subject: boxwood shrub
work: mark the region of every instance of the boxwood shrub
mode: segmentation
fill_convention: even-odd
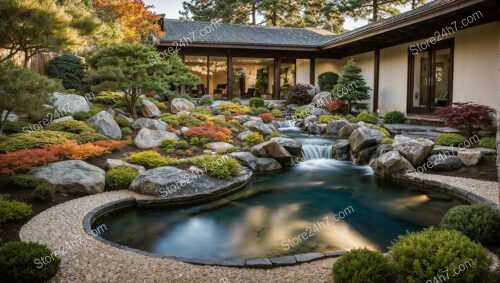
[[[202,169],[207,175],[221,179],[230,180],[238,175],[241,169],[241,166],[237,160],[233,158],[228,156],[212,155],[203,155],[191,159],[191,163],[196,166]]]
[[[127,189],[130,185],[134,178],[138,176],[139,174],[136,169],[129,167],[116,167],[118,168],[113,168],[109,170],[106,174],[105,182],[106,188],[113,190],[122,189]]]
[[[376,115],[371,113],[365,112],[360,112],[356,117],[358,121],[362,121],[367,123],[376,124],[378,123],[378,119]]]
[[[391,267],[387,258],[379,252],[369,250],[365,248],[366,249],[355,249],[345,254],[337,260],[333,266],[333,274],[334,282],[343,283],[369,283],[390,282],[392,281],[391,274]]]
[[[457,146],[465,142],[466,138],[463,136],[459,134],[451,133],[442,133],[444,134],[440,134],[435,138],[435,142],[437,145],[448,146]]]
[[[40,283],[47,282],[56,274],[59,269],[61,259],[52,252],[49,248],[44,245],[32,242],[12,241],[0,247],[0,278],[2,278],[2,282],[27,282]],[[47,264],[43,264],[45,260]]]
[[[492,260],[487,250],[479,244],[472,241],[461,233],[455,230],[437,230],[431,227],[419,232],[413,232],[403,236],[399,236],[397,240],[389,247],[389,257],[395,267],[395,271],[401,282],[429,282],[426,280],[433,280],[447,271],[454,282],[486,282]],[[454,272],[466,264],[466,271],[456,273]]]
[[[23,202],[14,201],[10,201],[0,198],[0,225],[8,221],[22,219],[32,214],[31,205]]]
[[[174,158],[163,156],[159,153],[155,151],[145,151],[136,153],[130,155],[128,160],[132,163],[142,165],[146,167],[147,168],[156,168],[164,166],[173,165],[176,161],[176,159]]]
[[[399,111],[390,111],[385,114],[383,118],[383,122],[387,124],[404,123],[406,119],[405,114]]]
[[[500,216],[499,211],[486,204],[474,204],[472,205],[462,205],[451,208],[445,215],[442,220],[440,227],[444,229],[453,229],[459,231],[473,240],[481,243],[485,245],[493,244],[500,240]]]

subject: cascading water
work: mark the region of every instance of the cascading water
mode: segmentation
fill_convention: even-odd
[[[305,161],[319,159],[331,159],[332,157],[332,145],[325,145],[307,144],[303,144],[302,149],[303,160]]]
[[[279,130],[289,130],[294,129],[299,130],[298,126],[297,128],[296,125],[296,121],[292,120],[283,120],[279,121],[275,121],[276,124]]]

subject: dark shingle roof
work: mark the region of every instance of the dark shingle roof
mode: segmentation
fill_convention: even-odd
[[[314,31],[310,29],[294,28],[284,28],[242,25],[232,24],[224,24],[205,22],[181,21],[179,20],[165,19],[164,24],[165,35],[161,39],[162,42],[170,42],[190,39],[194,42],[201,43],[214,43],[233,44],[287,46],[302,47],[318,47],[335,38],[337,35],[329,34],[325,35],[320,31]]]

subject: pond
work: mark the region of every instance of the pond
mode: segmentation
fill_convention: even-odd
[[[103,237],[110,241],[141,250],[162,255],[221,260],[242,260],[289,255],[312,252],[344,251],[357,247],[366,247],[382,251],[399,235],[433,225],[438,225],[442,216],[452,207],[463,203],[450,197],[434,192],[423,190],[413,186],[380,179],[374,176],[370,166],[359,166],[352,163],[331,159],[331,146],[336,140],[306,135],[293,128],[281,129],[284,133],[304,143],[304,161],[288,169],[264,174],[255,174],[252,182],[240,192],[217,201],[186,208],[146,208],[134,207],[115,212],[97,219],[93,226],[105,224],[108,229]]]

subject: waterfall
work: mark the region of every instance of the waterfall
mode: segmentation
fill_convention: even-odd
[[[320,145],[308,144],[304,144],[302,147],[302,151],[303,159],[304,161],[318,159],[331,159],[332,157],[332,145]]]
[[[280,121],[275,121],[276,125],[277,125],[278,129],[292,129],[297,128],[296,125],[296,121],[292,120],[284,120]]]

